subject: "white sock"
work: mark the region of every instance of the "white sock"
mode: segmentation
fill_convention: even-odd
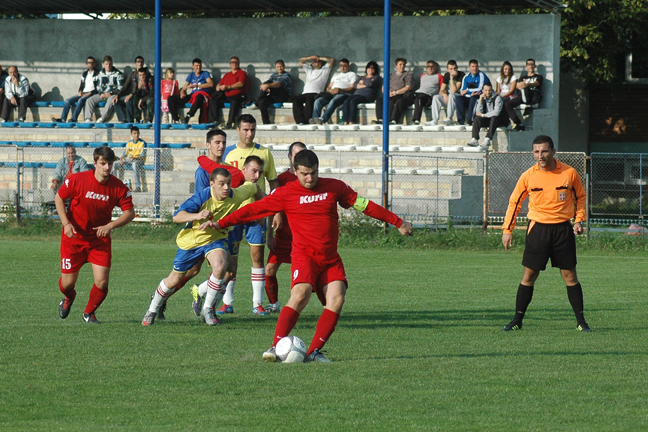
[[[153,298],[151,301],[148,311],[157,313],[162,303],[175,292],[174,288],[169,288],[164,284],[164,280],[162,280],[157,288]]]
[[[219,302],[223,295],[223,290],[222,286],[224,281],[223,279],[216,279],[212,273],[209,278],[208,283],[208,289],[203,306],[203,310],[207,310],[212,308],[217,301]]]
[[[262,305],[264,300],[265,282],[265,268],[251,268],[251,275],[253,294],[253,307],[257,307],[258,305]]]
[[[202,297],[204,298],[207,293],[208,289],[208,280],[205,281],[199,285],[198,290],[200,297]]]
[[[234,298],[234,290],[236,282],[236,278],[232,278],[229,282],[226,288],[226,290],[225,294],[223,298],[223,303],[231,306],[233,304]]]

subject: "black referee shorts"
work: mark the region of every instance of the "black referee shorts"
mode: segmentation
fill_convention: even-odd
[[[571,223],[568,221],[557,224],[544,224],[531,221],[527,230],[525,249],[523,257],[522,265],[533,270],[540,271],[546,269],[547,261],[551,258],[552,267],[557,267],[561,269],[574,269],[577,263],[576,256],[576,248],[575,237]]]

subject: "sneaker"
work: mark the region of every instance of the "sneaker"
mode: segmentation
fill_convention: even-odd
[[[52,118],[52,122],[59,123],[64,123],[65,121],[61,118]]]
[[[166,319],[165,314],[164,315],[167,305],[167,300],[165,299],[158,310],[156,318],[163,321]]]
[[[469,146],[470,146],[474,147],[479,145],[479,143],[477,139],[473,138],[466,144]]]
[[[308,363],[309,362],[315,362],[330,363],[331,361],[324,356],[318,349],[315,349],[314,351],[305,358],[304,362]]]
[[[2,123],[6,122],[6,120],[1,118],[0,119],[0,123]]]
[[[89,124],[87,123],[92,123],[94,122],[90,119],[85,119],[84,123]]]
[[[207,308],[209,309],[202,309],[201,312],[201,317],[203,321],[204,322],[208,325],[212,326],[221,324],[221,320],[215,315],[213,309],[211,308]]]
[[[188,115],[186,115],[182,121],[185,124],[189,124],[190,118],[192,118]]]
[[[522,322],[520,321],[512,320],[511,322],[502,328],[502,331],[509,332],[507,331],[512,331],[521,330],[523,326]]]
[[[281,308],[280,306],[280,302],[278,301],[275,303],[271,303],[265,306],[264,308],[267,313],[279,313]]]
[[[449,126],[453,124],[453,120],[449,118],[447,118],[443,120],[444,125]]]
[[[429,121],[424,124],[427,126],[437,126],[438,124],[437,122],[433,121]]]
[[[310,118],[309,120],[309,124],[316,124],[315,122],[315,118]]]
[[[584,323],[579,323],[577,326],[577,330],[583,332],[591,332],[593,331],[590,327],[586,322],[582,322]]]
[[[20,122],[25,122],[25,118],[22,117],[17,120]]]
[[[223,306],[215,313],[220,315],[227,314],[233,314],[234,312],[233,306],[225,304],[221,305]]]
[[[486,148],[488,148],[491,144],[491,139],[486,137],[482,142],[481,147]]]
[[[269,349],[263,353],[262,358],[264,361],[269,362],[275,362],[277,361],[276,350],[275,346],[274,346]]]
[[[99,324],[101,323],[97,320],[94,312],[88,314],[84,313],[83,316],[83,320],[87,323]]]
[[[235,129],[235,124],[233,123],[226,123],[226,126],[225,124],[224,129],[228,130],[232,130]]]
[[[100,118],[95,122],[101,124],[101,123],[105,123],[104,122],[103,118]]]
[[[314,123],[319,125],[324,124],[324,120],[320,117],[316,117],[318,118],[314,118]]]
[[[66,319],[70,312],[73,301],[68,299],[67,297],[63,297],[65,298],[60,302],[59,307],[59,315],[61,319]]]
[[[157,314],[154,312],[147,311],[147,312],[142,321],[142,325],[145,326],[149,326],[153,325]]]
[[[253,308],[253,313],[259,316],[264,316],[268,315],[268,312],[264,309],[262,305],[261,306],[260,304]]]
[[[413,123],[413,125],[420,125],[420,121],[416,120],[414,120]]]
[[[191,287],[191,291],[193,298],[192,308],[196,316],[200,317],[200,313],[202,308],[203,299],[199,294],[199,287],[195,284]]]

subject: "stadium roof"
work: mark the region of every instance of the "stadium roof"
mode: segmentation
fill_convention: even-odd
[[[162,14],[187,13],[297,12],[304,11],[358,13],[384,10],[384,2],[380,0],[235,0],[161,0]],[[94,14],[107,13],[141,13],[154,14],[155,1],[151,0],[9,0],[0,2],[0,14],[49,14],[72,13]],[[476,12],[489,13],[508,9],[541,8],[551,11],[556,11],[567,6],[556,0],[392,0],[392,11],[468,10]]]

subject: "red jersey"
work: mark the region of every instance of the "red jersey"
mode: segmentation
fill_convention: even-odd
[[[357,193],[346,184],[340,180],[328,178],[320,178],[314,189],[306,189],[297,181],[292,181],[285,186],[275,189],[271,194],[259,201],[250,204],[221,219],[218,224],[222,227],[227,227],[260,219],[282,211],[287,215],[290,228],[293,235],[293,253],[307,254],[320,262],[332,262],[339,258],[337,247],[339,233],[337,204],[346,209],[354,205],[358,197]],[[395,225],[403,222],[396,215],[381,208],[382,210],[380,219]]]
[[[292,242],[292,233],[286,217],[283,224],[281,229],[277,230],[275,234],[275,239],[280,242]],[[277,177],[279,183],[279,187],[284,186],[289,183],[293,181],[297,180],[296,175],[292,173],[288,170]]]
[[[64,181],[58,192],[59,197],[64,200],[69,199],[71,200],[67,213],[67,217],[77,233],[77,237],[83,239],[97,239],[96,232],[93,228],[104,226],[111,221],[113,208],[119,206],[123,212],[133,208],[131,192],[117,177],[110,175],[109,180],[103,185],[96,180],[94,169],[73,175]]]
[[[248,77],[246,72],[239,68],[235,73],[229,72],[225,74],[219,82],[219,85],[233,85],[239,82],[243,82],[243,87],[238,89],[230,90],[226,91],[225,94],[228,97],[236,96],[241,95],[246,95],[248,91]]]

